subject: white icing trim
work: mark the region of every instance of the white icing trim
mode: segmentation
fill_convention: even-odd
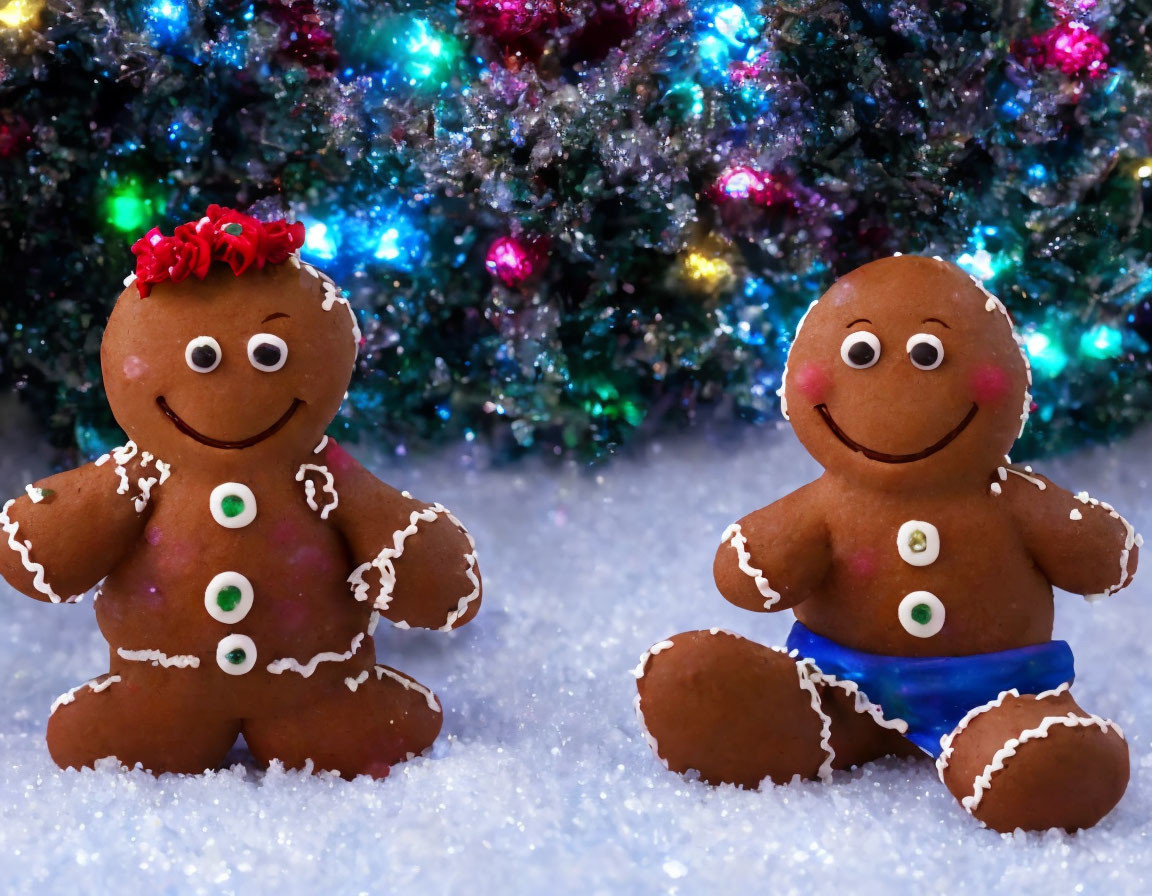
[[[35,590],[44,595],[53,603],[70,602],[74,600],[76,596],[70,597],[65,601],[51,588],[46,578],[46,571],[43,565],[32,560],[30,556],[32,545],[30,540],[19,541],[16,537],[19,530],[19,523],[10,519],[8,512],[16,499],[9,499],[0,510],[0,529],[8,535],[7,542],[8,546],[20,556],[22,565],[33,577],[32,584]]]
[[[1108,587],[1102,592],[1094,594],[1084,595],[1085,599],[1090,602],[1095,602],[1101,600],[1122,589],[1129,578],[1128,566],[1133,546],[1143,546],[1143,538],[1135,532],[1134,527],[1108,503],[1091,497],[1086,491],[1081,491],[1074,496],[1076,500],[1087,506],[1098,507],[1107,512],[1110,517],[1119,521],[1125,529],[1125,539],[1120,555],[1120,579],[1116,584]]]
[[[1015,755],[1019,747],[1028,741],[1046,738],[1053,726],[1072,727],[1086,727],[1097,726],[1105,734],[1110,728],[1123,739],[1123,732],[1115,723],[1095,715],[1078,716],[1070,712],[1064,716],[1046,716],[1037,727],[1023,731],[1017,737],[1009,738],[995,754],[982,773],[975,778],[973,784],[973,793],[961,801],[965,809],[971,814],[978,808],[983,796],[991,787],[991,778],[998,771],[1003,770],[1005,761]]]
[[[1033,380],[1030,361],[1023,341],[1013,325],[1011,318],[1004,303],[987,289],[983,282],[973,275],[969,274],[971,280],[986,296],[985,308],[987,312],[999,311],[1004,317],[1009,326],[1011,334],[1017,346],[1025,366],[1027,384],[1024,393],[1022,413],[1018,437],[1022,435],[1031,411],[1032,396],[1031,391]]]
[[[54,714],[60,706],[74,703],[76,693],[86,687],[93,693],[99,693],[105,691],[113,684],[122,681],[120,675],[110,675],[99,682],[89,681],[70,689],[58,697],[52,704],[50,710],[50,715]]]
[[[363,670],[360,674],[355,677],[346,677],[344,681],[350,691],[355,692],[360,684],[363,684],[368,678],[370,674],[369,670]]]
[[[1024,479],[1037,487],[1038,490],[1042,491],[1046,490],[1046,484],[1043,480],[1028,474],[1032,471],[1027,467],[1027,472],[1023,472],[1009,467],[1006,472],[1017,476]]]
[[[751,556],[746,547],[747,540],[743,534],[739,523],[733,523],[725,529],[721,537],[722,543],[727,542],[737,551],[738,565],[739,569],[754,580],[757,589],[764,599],[763,608],[768,611],[782,598],[780,593],[772,589],[762,570],[756,568],[751,565]]]
[[[25,485],[25,490],[29,498],[33,504],[41,503],[45,498],[45,494],[44,490],[31,484]]]
[[[322,303],[323,311],[330,311],[337,303],[345,306],[351,318],[354,340],[358,351],[362,335],[355,313],[348,299],[342,295],[341,290],[330,277],[307,262],[302,262],[299,266],[320,281],[325,294]]]
[[[940,741],[941,751],[936,761],[936,767],[940,780],[944,783],[944,774],[954,750],[954,741],[957,736],[964,731],[976,717],[1001,706],[1007,697],[1020,697],[1018,690],[1010,689],[1001,692],[995,699],[969,710],[952,731],[942,736]]]
[[[1079,509],[1074,508],[1069,511],[1069,519],[1072,521],[1079,521],[1083,519],[1083,515]]]
[[[140,452],[135,442],[130,440],[122,446],[115,448],[111,452],[100,456],[94,463],[98,468],[110,460],[114,461],[114,471],[120,480],[117,490],[117,494],[128,494],[132,488],[126,465],[139,454],[139,465],[142,470],[150,465],[154,465],[158,475],[151,477],[142,476],[137,479],[137,486],[140,490],[139,494],[132,498],[134,507],[137,513],[142,512],[150,501],[152,488],[167,481],[171,474],[171,466],[147,451]]]
[[[475,541],[460,521],[441,504],[436,503],[422,509],[411,511],[407,528],[394,532],[392,545],[384,547],[373,560],[362,564],[351,573],[347,580],[352,587],[355,598],[359,601],[367,600],[370,587],[363,577],[374,567],[380,573],[380,588],[372,604],[377,610],[385,611],[391,603],[396,580],[396,573],[393,561],[403,555],[405,540],[417,533],[420,522],[432,522],[442,515],[465,536],[470,549],[463,555],[466,565],[465,574],[473,586],[468,594],[460,598],[455,609],[449,612],[445,622],[438,630],[449,631],[453,625],[467,610],[470,603],[480,596],[480,581],[475,572],[476,564]],[[409,628],[409,624],[401,620],[392,622],[397,628]]]
[[[339,497],[335,487],[334,478],[326,466],[306,463],[301,465],[296,474],[296,481],[304,483],[306,501],[310,509],[314,511],[319,511],[321,519],[326,520],[330,512],[339,505]],[[306,478],[309,471],[319,474],[324,477],[322,490],[332,497],[321,509],[316,500],[316,484],[312,479]]]
[[[1071,686],[1071,681],[1063,683],[1057,687],[1034,695],[1035,699],[1039,701],[1046,698],[1059,696],[1069,691]]]
[[[117,654],[123,659],[136,662],[147,662],[154,666],[182,668],[198,668],[201,660],[195,655],[167,655],[159,650],[151,649],[128,650],[123,648],[117,648]]]
[[[386,666],[376,665],[375,669],[378,681],[386,676],[402,685],[404,689],[414,691],[423,695],[430,710],[440,713],[442,709],[437,699],[431,690],[413,679],[396,672]]]
[[[649,658],[675,646],[671,640],[664,640],[655,644],[643,654],[638,665],[632,671],[633,676],[638,680],[644,676]]]
[[[1002,494],[1002,489],[1000,483],[996,482],[991,484],[990,489],[991,495],[998,496]]]
[[[646,742],[654,755],[657,759],[666,769],[671,769],[668,760],[661,756],[659,752],[658,742],[648,729],[644,715],[641,706],[641,698],[638,692],[634,699],[633,704],[634,710],[642,732]]]
[[[834,675],[825,673],[813,664],[815,670],[810,673],[815,683],[841,688],[850,696],[854,698],[853,710],[858,714],[868,714],[878,726],[904,734],[908,731],[907,721],[895,717],[891,719],[886,718],[881,706],[871,701],[854,681],[838,678]]]
[[[817,777],[822,781],[828,781],[832,773],[832,765],[836,754],[830,743],[831,731],[831,718],[823,710],[815,681],[809,670],[818,672],[818,667],[813,660],[805,659],[795,662],[800,689],[810,692],[810,699],[811,707],[820,719],[822,724],[820,739],[820,748],[825,752],[825,758],[817,772]]]
[[[342,653],[330,652],[321,652],[311,658],[307,663],[303,664],[291,657],[276,659],[266,667],[271,674],[281,674],[286,671],[293,671],[305,678],[311,677],[320,662],[343,662],[352,658],[358,651],[367,633],[360,632],[352,640],[349,650]]]
[[[786,387],[789,370],[789,364],[791,352],[809,315],[819,302],[819,298],[812,302],[798,321],[786,359],[781,379],[781,385],[777,390],[780,401],[781,414],[785,420],[790,420],[787,403],[786,392]]]
[[[124,278],[123,283],[124,287],[127,288],[137,281],[137,277],[135,273],[131,273]]]
[[[322,453],[326,447],[329,441],[329,437],[325,434],[322,438],[318,444],[313,450],[314,455]]]

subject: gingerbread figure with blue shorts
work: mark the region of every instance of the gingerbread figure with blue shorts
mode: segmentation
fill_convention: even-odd
[[[130,441],[88,465],[37,481],[0,510],[0,572],[17,590],[45,602],[68,602],[103,580],[94,598],[97,620],[109,646],[109,671],[62,694],[50,711],[47,739],[51,755],[61,767],[84,767],[108,756],[151,771],[196,773],[219,766],[240,734],[259,762],[383,777],[392,766],[429,748],[442,726],[442,708],[431,689],[377,660],[372,632],[382,618],[397,626],[450,630],[471,621],[480,606],[481,585],[472,538],[448,509],[414,499],[378,480],[324,434],[345,396],[361,339],[355,316],[335,282],[299,257],[305,228],[282,221],[264,222],[214,205],[203,218],[180,226],[171,237],[154,230],[134,245],[138,265],[113,309],[100,349],[104,383],[111,408]]]
[[[1117,724],[1081,708],[1072,695],[1073,655],[1066,642],[1052,640],[1055,588],[1099,599],[1126,587],[1136,570],[1140,538],[1110,504],[1060,488],[1030,468],[1013,465],[1006,456],[1031,410],[1030,373],[1004,305],[958,267],[938,259],[900,255],[868,264],[837,281],[809,310],[796,332],[781,390],[783,408],[801,441],[825,471],[817,480],[730,525],[713,563],[716,583],[726,600],[759,613],[791,609],[797,618],[784,648],[770,648],[720,629],[682,633],[651,647],[638,668],[637,709],[652,749],[668,768],[713,782],[755,787],[766,779],[819,778],[882,756],[929,754],[945,786],[968,812],[994,830],[1091,827],[1112,809],[1125,791],[1129,773],[1128,748]]]

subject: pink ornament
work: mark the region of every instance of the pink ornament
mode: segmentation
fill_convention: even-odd
[[[512,287],[520,285],[535,273],[538,265],[539,257],[532,247],[526,246],[514,237],[500,237],[489,248],[486,259],[485,266],[489,273],[498,278],[507,286]]]
[[[553,28],[559,22],[559,8],[557,0],[457,0],[457,13],[472,24],[475,30],[485,34],[501,42],[512,43]]]
[[[721,202],[740,201],[750,201],[760,205],[769,206],[791,199],[790,192],[770,175],[747,166],[737,166],[729,169],[720,176],[715,185],[714,193]]]
[[[1102,38],[1081,22],[1063,21],[1039,35],[1032,37],[1023,48],[1023,56],[1032,58],[1037,65],[1046,68],[1056,68],[1069,77],[1082,76],[1095,79],[1103,76],[1109,70],[1106,61],[1109,51]]]

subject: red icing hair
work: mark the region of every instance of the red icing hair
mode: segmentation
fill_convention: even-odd
[[[142,298],[148,296],[153,285],[165,282],[179,283],[192,275],[203,280],[214,261],[227,263],[237,277],[253,266],[259,270],[267,264],[282,264],[304,243],[305,229],[303,223],[280,220],[263,222],[235,210],[211,204],[202,219],[177,226],[173,236],[167,237],[154,227],[131,247],[137,258],[135,274],[137,287]]]

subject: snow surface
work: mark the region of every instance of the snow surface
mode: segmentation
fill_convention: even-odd
[[[337,779],[257,769],[240,747],[229,770],[197,777],[153,776],[114,768],[61,773],[48,756],[43,737],[49,707],[56,695],[106,669],[106,648],[94,624],[89,600],[75,607],[38,604],[2,587],[0,626],[0,892],[517,893],[1149,893],[1152,865],[1147,825],[1152,813],[1152,692],[1146,689],[1152,572],[1145,570],[1134,587],[1095,606],[1061,594],[1056,634],[1071,641],[1077,653],[1079,702],[1122,725],[1131,743],[1132,783],[1120,807],[1096,829],[1073,836],[1057,832],[1003,837],[979,828],[941,786],[929,761],[887,760],[835,777],[831,784],[803,783],[748,792],[693,783],[665,771],[650,754],[633,715],[633,666],[648,645],[678,631],[720,625],[766,642],[781,642],[793,617],[744,613],[721,600],[711,581],[712,554],[727,523],[795,488],[818,472],[789,430],[758,430],[727,443],[693,436],[656,445],[598,471],[534,462],[498,469],[458,452],[408,461],[356,452],[393,483],[453,508],[477,536],[486,590],[477,621],[452,635],[380,628],[379,655],[436,689],[446,708],[445,731],[431,755],[397,767],[387,781]],[[1152,493],[1146,460],[1152,447],[1152,430],[1116,447],[1039,465],[1061,483],[1115,503],[1139,529],[1152,530]],[[0,486],[11,495],[44,471],[41,451],[12,444],[10,431],[0,463]]]

